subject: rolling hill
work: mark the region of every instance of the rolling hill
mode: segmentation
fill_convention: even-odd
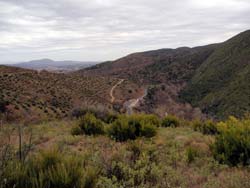
[[[54,61],[50,59],[41,59],[39,60],[35,60],[27,62],[23,62],[9,65],[10,66],[18,67],[27,69],[40,70],[45,70],[53,72],[70,72],[79,70],[87,67],[92,66],[95,64],[97,64],[97,62],[89,62],[71,61]]]
[[[112,76],[131,80],[147,88],[152,88],[153,94],[150,98],[148,97],[143,109],[154,113],[161,109],[162,113],[166,112],[171,113],[176,113],[187,106],[190,108],[189,103],[194,107],[199,107],[203,113],[208,114],[212,117],[219,118],[224,118],[230,115],[241,116],[245,113],[250,111],[250,93],[249,82],[250,76],[249,72],[250,60],[250,31],[245,31],[223,43],[215,44],[193,48],[184,47],[175,49],[163,49],[152,51],[131,54],[123,58],[111,62],[107,62],[79,71],[83,75],[95,75]],[[167,90],[161,90],[161,88],[167,88]]]
[[[5,119],[10,120],[22,120],[33,121],[67,117],[75,110],[80,109],[93,108],[97,108],[100,110],[110,111],[114,108],[119,111],[123,108],[122,104],[127,100],[136,97],[141,92],[141,88],[128,80],[125,81],[121,87],[116,88],[113,94],[115,98],[114,101],[111,101],[110,91],[113,86],[117,84],[120,80],[112,77],[94,76],[83,76],[73,72],[71,73],[56,73],[45,71],[37,71],[14,67],[0,66],[0,111],[6,116]]]
[[[101,105],[104,107],[108,107],[109,103],[109,89],[116,81],[116,79],[100,77],[82,77],[72,74],[66,74],[52,73],[45,71],[41,71],[41,72],[12,67],[0,66],[0,98],[6,103],[10,118],[14,120],[19,119],[36,119],[59,118],[67,116],[74,108],[95,105]]]
[[[250,40],[250,31],[246,31],[219,45],[219,46],[202,64],[197,70],[185,89],[181,93],[182,98],[194,105],[202,108],[204,112],[220,117],[225,117],[231,115],[239,116],[250,111]]]
[[[0,107],[2,112],[5,106],[16,118],[15,119],[21,118],[29,114],[30,118],[39,119],[61,117],[67,116],[73,109],[82,107],[95,106],[100,106],[108,110],[115,110],[120,112],[124,112],[125,104],[133,103],[134,112],[139,112],[154,113],[164,117],[167,114],[173,114],[187,119],[204,118],[207,116],[214,118],[223,119],[230,115],[239,117],[250,111],[250,31],[246,31],[222,43],[192,48],[185,47],[174,49],[163,49],[132,54],[114,61],[106,62],[70,73],[56,73],[45,71],[37,71],[20,68],[4,66],[0,66]],[[122,84],[115,85],[123,79]],[[36,62],[33,62],[32,66],[36,66]]]

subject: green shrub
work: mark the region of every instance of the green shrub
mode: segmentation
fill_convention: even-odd
[[[140,131],[140,136],[143,136],[148,138],[152,137],[156,135],[156,127],[149,123],[145,123],[147,124],[143,124]]]
[[[83,177],[84,177],[81,164],[78,159],[74,158],[67,158],[67,159],[62,162],[64,163],[58,163],[53,166],[46,171],[40,173],[40,177],[43,177],[42,185],[38,187],[43,187],[47,185],[50,185],[50,187],[58,187],[62,188],[75,187],[81,187],[83,183]],[[40,183],[39,181],[38,184]]]
[[[172,115],[169,115],[167,116],[163,119],[161,124],[163,128],[164,127],[178,127],[180,125],[180,121],[177,117]]]
[[[145,115],[139,115],[140,118],[141,116],[141,122],[144,124],[150,124],[156,127],[160,127],[161,123],[159,119],[156,115],[151,114],[147,115],[149,114]]]
[[[37,155],[30,157],[27,161],[21,162],[14,160],[9,163],[4,170],[3,176],[4,182],[0,187],[4,187],[27,188],[62,188],[68,188],[70,187],[81,188],[84,183],[85,174],[84,174],[82,162],[79,158],[70,156],[66,157],[60,153],[56,150],[55,151],[43,152]]]
[[[103,134],[104,132],[104,125],[102,121],[96,118],[93,114],[87,113],[84,117],[80,119],[79,123],[79,127],[80,127],[84,134],[91,135]]]
[[[97,186],[95,186],[97,182],[98,178],[98,174],[96,169],[92,167],[93,168],[88,168],[86,171],[84,183],[82,187],[85,188],[94,188]]]
[[[217,128],[216,123],[212,122],[214,121],[209,120],[207,122],[206,120],[203,124],[203,126],[202,133],[204,134],[213,135],[218,133],[218,132]]]
[[[118,119],[113,122],[110,126],[108,130],[108,133],[110,137],[118,141],[125,141],[130,139],[133,140],[137,138],[138,137],[151,137],[155,136],[157,123],[151,123],[154,121],[146,121],[148,117],[146,116],[148,115],[133,115],[131,116],[119,116]],[[151,117],[149,119],[153,120],[151,118]]]
[[[193,162],[198,155],[198,153],[197,149],[196,149],[192,147],[188,147],[186,150],[187,163],[189,163]]]
[[[202,122],[197,120],[193,122],[192,125],[194,130],[197,131],[201,132],[201,133],[209,135],[213,135],[218,134],[218,130],[216,124],[217,123],[215,123],[211,120],[206,120],[208,121]]]
[[[159,182],[159,181],[162,176],[162,172],[160,167],[155,162],[150,160],[149,156],[147,156],[145,152],[143,155],[139,155],[137,159],[132,163],[125,163],[121,161],[113,161],[109,169],[107,169],[105,176],[100,178],[98,183],[101,188],[100,184],[105,184],[105,187],[113,187],[112,185],[116,185],[114,187],[159,187],[155,185]]]
[[[137,129],[139,130],[140,128],[139,129],[140,124],[135,124],[129,123],[128,119],[124,117],[120,117],[120,118],[116,120],[116,121],[112,123],[108,130],[108,133],[111,138],[116,140],[119,141],[125,141],[129,139],[136,139],[136,132],[139,136],[139,131],[137,131]]]
[[[235,118],[231,117],[228,121],[219,123],[218,126],[219,132],[220,134],[216,136],[215,142],[212,146],[212,149],[214,157],[217,160],[221,163],[224,163],[233,166],[240,164],[245,165],[250,165],[250,120],[238,120]]]
[[[83,133],[83,132],[79,125],[74,125],[76,126],[73,126],[71,130],[71,134],[77,136],[78,135],[82,135]]]
[[[127,150],[131,152],[130,159],[133,163],[134,162],[139,159],[139,158],[142,153],[142,149],[140,145],[136,142],[132,141],[131,144],[130,142],[127,148]]]
[[[108,123],[112,123],[119,117],[117,115],[112,113],[108,113],[104,119],[103,121],[105,121],[103,122],[110,124]]]
[[[60,156],[58,151],[56,150],[52,150],[50,151],[42,151],[40,155],[38,156],[38,160],[36,162],[37,164],[35,165],[39,165],[39,168],[43,170],[50,168],[61,162],[61,156]]]
[[[203,126],[203,122],[199,120],[195,120],[191,122],[190,123],[190,124],[192,127],[194,131],[200,131],[201,130]]]

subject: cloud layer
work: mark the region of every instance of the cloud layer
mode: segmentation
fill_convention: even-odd
[[[68,59],[77,60],[97,60],[99,61],[118,58],[132,52],[139,51],[162,48],[173,48],[181,46],[194,46],[223,41],[240,32],[250,28],[250,0],[211,0],[207,1],[195,0],[112,0],[35,0],[0,0],[0,52],[1,62],[16,61],[21,61],[46,57],[58,60]]]

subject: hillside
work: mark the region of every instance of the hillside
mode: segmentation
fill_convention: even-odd
[[[112,111],[113,110],[119,111],[123,110],[122,104],[127,100],[138,97],[140,94],[143,88],[127,80],[123,82],[122,86],[116,88],[113,94],[115,98],[112,102],[111,99],[110,92],[112,87],[118,83],[119,79],[110,77],[96,76],[84,76],[74,73],[69,73],[65,74],[61,73],[53,73],[45,71],[35,71],[26,69],[4,66],[0,66],[0,108],[9,113],[4,113],[7,120],[18,120],[18,119],[31,121],[36,120],[41,120],[68,117],[74,109],[97,108],[100,110]]]
[[[23,114],[31,112],[35,116],[41,116],[62,117],[68,115],[74,108],[82,106],[100,105],[110,110],[115,110],[121,112],[128,110],[128,104],[132,104],[134,112],[141,112],[152,113],[164,116],[167,114],[173,114],[188,119],[211,117],[220,119],[232,115],[239,117],[250,111],[250,87],[249,83],[250,67],[250,31],[246,31],[223,43],[191,48],[185,47],[174,49],[165,49],[136,53],[126,56],[115,61],[105,62],[91,67],[67,74],[61,74],[51,73],[44,71],[40,72],[12,67],[0,66],[0,80],[1,98],[15,114]],[[113,93],[112,89],[122,78],[124,81],[116,86]]]
[[[95,75],[110,76],[129,80],[148,89],[148,94],[144,99],[143,103],[142,103],[135,109],[140,112],[154,113],[163,116],[166,114],[174,114],[188,119],[197,118],[201,118],[204,116],[198,108],[193,108],[189,103],[181,102],[178,98],[179,93],[185,85],[187,81],[191,79],[195,71],[206,59],[213,52],[217,45],[209,45],[207,46],[192,48],[185,47],[176,49],[164,49],[151,51],[132,54],[112,62],[106,62],[77,72],[83,75]]]
[[[202,62],[212,53],[216,46],[217,45],[210,45],[201,47],[191,48],[186,47],[174,49],[163,49],[132,54],[125,57],[112,62],[107,62],[79,71],[80,73],[88,75],[93,74],[110,75],[124,78],[128,78],[136,82],[140,83],[149,84],[153,84],[169,82],[174,82],[179,83],[190,79],[194,70],[201,65]]]
[[[241,116],[245,113],[250,111],[250,106],[249,102],[250,98],[249,80],[250,38],[250,31],[246,31],[223,43],[191,48],[186,47],[174,49],[164,49],[132,54],[112,62],[107,62],[79,71],[84,75],[105,75],[128,79],[145,87],[153,88],[153,93],[144,104],[141,110],[159,114],[170,113],[177,113],[182,110],[181,114],[191,115],[194,109],[186,113],[186,108],[198,107],[206,114],[213,117],[224,118],[230,115]],[[163,90],[160,88],[168,88]]]
[[[75,108],[83,106],[99,105],[108,106],[109,104],[109,89],[116,81],[115,79],[99,77],[80,77],[73,74],[61,74],[51,73],[44,71],[40,72],[17,68],[0,66],[0,96],[7,104],[7,108],[10,116],[8,119],[12,120],[17,119],[27,119],[41,119],[65,117]]]
[[[250,111],[250,87],[249,83],[250,79],[250,31],[246,31],[221,44],[197,70],[186,88],[181,94],[182,98],[194,105],[201,107],[204,112],[220,117],[226,117],[230,115],[240,116]]]

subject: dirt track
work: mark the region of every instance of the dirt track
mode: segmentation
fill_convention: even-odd
[[[119,86],[123,81],[124,83],[124,79],[122,79],[112,87],[110,91],[111,102],[112,104],[115,100],[115,98],[113,94],[116,87]]]

